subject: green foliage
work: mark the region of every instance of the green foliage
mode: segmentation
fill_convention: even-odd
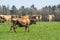
[[[12,31],[13,32],[9,32],[9,31],[11,24],[10,23],[8,24],[9,23],[4,23],[0,24],[0,40],[60,40],[60,22],[37,22],[36,26],[35,24],[34,24],[30,26],[30,32],[26,32],[28,31],[25,32],[25,30],[24,26],[23,28],[19,28],[19,26],[16,30],[17,32],[16,33]]]

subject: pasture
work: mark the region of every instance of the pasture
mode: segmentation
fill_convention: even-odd
[[[11,24],[12,23],[7,24],[9,23],[4,23],[0,24],[0,40],[60,40],[60,22],[37,22],[37,24],[34,24],[30,26],[30,32],[26,32],[28,31],[25,32],[25,30],[24,26],[23,28],[19,27],[21,28],[18,27],[16,30],[17,32],[16,33],[12,31],[10,32],[9,32]]]

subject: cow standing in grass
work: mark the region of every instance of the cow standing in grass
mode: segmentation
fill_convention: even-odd
[[[4,23],[6,21],[7,22],[11,21],[12,18],[16,18],[18,15],[0,15],[0,21],[4,20]]]
[[[48,15],[48,19],[50,23],[55,16],[53,15]]]
[[[8,21],[6,22],[11,21],[11,15],[0,15],[0,19],[3,19],[0,21],[4,20],[4,23],[6,21]]]
[[[39,15],[38,18],[39,21],[42,21],[42,15]]]
[[[25,32],[28,28],[28,33],[29,31],[29,26],[33,23],[34,23],[32,19],[30,21],[30,17],[28,16],[22,16],[18,18],[12,18],[12,22],[13,24],[10,29],[10,31],[13,29],[15,33],[17,31],[15,30],[17,26],[15,25],[18,25],[20,27],[25,27]]]
[[[11,15],[4,15],[3,18],[6,19],[4,20],[8,22],[11,21]]]

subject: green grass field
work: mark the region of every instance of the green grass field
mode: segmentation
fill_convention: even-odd
[[[16,33],[12,31],[13,32],[9,32],[9,31],[11,24],[6,23],[0,24],[0,40],[60,40],[60,22],[39,22],[36,24],[34,24],[30,26],[30,32],[26,32],[28,31],[25,32],[25,30],[24,26],[23,28],[19,28],[19,26],[16,30],[17,32]]]

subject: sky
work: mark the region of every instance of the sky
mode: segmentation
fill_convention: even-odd
[[[11,9],[12,5],[15,5],[17,8],[21,8],[19,7],[24,6],[26,9],[28,7],[29,8],[33,3],[34,5],[37,9],[41,9],[43,7],[47,5],[47,6],[51,5],[51,6],[60,4],[60,0],[0,0],[0,5],[6,5],[7,6],[8,4]]]

